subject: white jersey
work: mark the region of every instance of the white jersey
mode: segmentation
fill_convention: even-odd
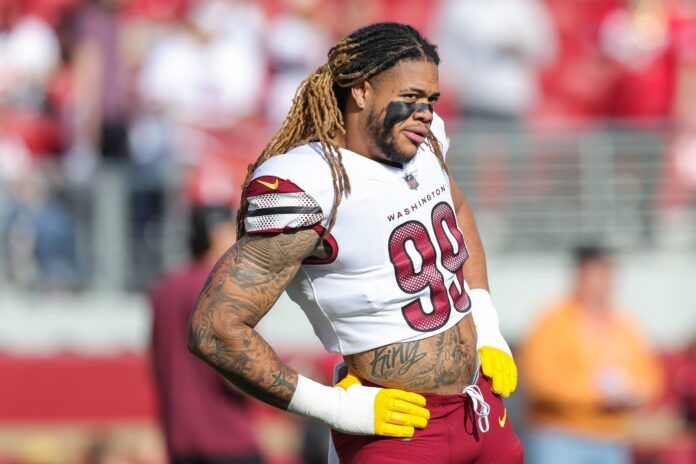
[[[319,338],[327,350],[345,355],[366,351],[389,344],[426,338],[451,328],[469,312],[470,304],[461,268],[468,255],[462,233],[458,226],[448,178],[428,144],[424,143],[410,162],[400,167],[380,163],[345,149],[341,151],[351,188],[338,207],[335,225],[325,241],[331,251],[330,257],[324,260],[306,259],[286,291],[305,312]],[[325,231],[333,204],[334,192],[330,170],[318,143],[310,143],[269,159],[256,170],[247,190],[249,209],[245,219],[246,233],[269,233],[312,227],[320,233]],[[446,153],[449,142],[446,137],[442,120],[436,115],[430,127]]]

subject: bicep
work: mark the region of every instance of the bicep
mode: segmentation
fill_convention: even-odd
[[[460,226],[467,229],[473,228],[477,236],[478,233],[475,227],[474,222],[473,213],[467,200],[462,190],[458,186],[451,176],[449,178],[452,199]]]
[[[488,289],[487,269],[484,248],[474,218],[473,213],[463,193],[450,176],[450,185],[452,198],[456,212],[457,220],[459,226],[464,236],[465,244],[469,253],[469,257],[463,267],[464,276],[471,289],[479,288]]]
[[[455,210],[459,211],[465,202],[465,198],[463,193],[454,180],[450,174],[449,179],[452,199],[454,204]]]

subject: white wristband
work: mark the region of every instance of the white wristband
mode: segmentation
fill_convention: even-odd
[[[512,356],[511,351],[507,343],[502,336],[499,329],[499,319],[497,311],[492,301],[490,294],[486,289],[470,289],[470,296],[472,307],[471,311],[477,332],[477,350],[484,346],[491,346],[501,350]]]
[[[340,387],[328,387],[298,374],[298,380],[295,392],[288,407],[288,411],[307,417],[316,419],[328,425],[334,429],[345,433],[374,435],[375,431],[374,422],[374,408],[375,398],[379,390],[378,388],[366,387],[359,385],[355,385],[346,390]]]
[[[330,422],[333,418],[332,406],[337,404],[339,392],[332,388],[318,383],[299,374],[296,389],[288,407],[288,411],[307,417],[315,418],[326,423]]]
[[[497,311],[494,307],[490,293],[484,289],[479,288],[470,290],[470,297],[472,305],[471,311],[476,325],[493,325],[498,327],[499,321]]]

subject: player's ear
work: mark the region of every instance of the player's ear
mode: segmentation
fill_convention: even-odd
[[[366,99],[367,101],[370,85],[367,81],[365,81],[352,87],[351,88],[351,96],[355,103],[358,108],[363,109],[366,107]]]

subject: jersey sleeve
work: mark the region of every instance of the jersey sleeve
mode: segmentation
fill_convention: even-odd
[[[325,170],[319,163],[325,163],[323,159],[315,160],[309,155],[300,155],[294,156],[286,154],[269,159],[256,170],[246,190],[247,210],[244,220],[245,231],[250,234],[279,233],[300,229],[313,228],[321,232],[326,225],[328,213],[333,202],[333,188],[328,165]]]
[[[443,119],[436,113],[434,113],[430,128],[431,131],[440,144],[444,158],[446,158],[450,143],[450,141],[446,134],[445,129],[445,125]]]

